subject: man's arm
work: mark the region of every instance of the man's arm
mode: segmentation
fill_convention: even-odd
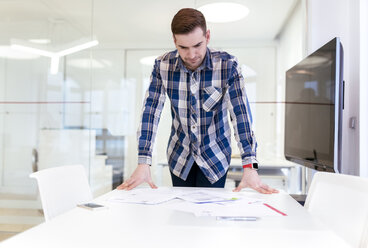
[[[244,168],[241,181],[238,187],[233,191],[240,191],[242,188],[249,187],[254,189],[261,193],[277,193],[278,191],[262,183],[260,178],[254,166],[254,165],[258,163],[256,159],[256,142],[253,130],[251,124],[251,114],[245,89],[245,83],[240,71],[240,68],[236,59],[231,69],[231,74],[230,74],[228,91],[229,97],[229,109],[234,130],[234,135],[240,151],[243,165],[251,165],[247,168]]]
[[[138,140],[138,165],[131,177],[118,187],[116,189],[125,189],[129,190],[139,185],[144,182],[147,182],[152,188],[156,188],[152,180],[150,172],[150,166],[152,163],[152,151],[155,138],[160,117],[165,100],[165,93],[160,74],[159,62],[156,59],[153,71],[151,75],[151,82],[146,94],[143,106],[143,110],[140,124],[137,132]]]

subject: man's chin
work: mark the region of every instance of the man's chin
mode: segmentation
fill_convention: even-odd
[[[186,65],[187,69],[194,70],[198,68],[200,66],[196,64],[190,64],[186,63]]]

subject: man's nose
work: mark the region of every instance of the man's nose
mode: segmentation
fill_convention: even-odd
[[[188,53],[188,57],[191,59],[193,59],[195,56],[195,49],[189,49]]]

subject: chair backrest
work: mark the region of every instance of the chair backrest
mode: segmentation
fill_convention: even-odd
[[[354,247],[368,247],[368,179],[354,176],[323,172],[319,172],[314,175],[310,189],[304,207],[314,216]]]
[[[91,201],[92,195],[89,185],[84,167],[81,165],[70,165],[66,166],[62,166],[46,169],[30,174],[30,177],[37,179],[38,185],[42,206],[44,212],[45,220],[48,221],[52,218],[62,213],[74,208],[78,204]]]

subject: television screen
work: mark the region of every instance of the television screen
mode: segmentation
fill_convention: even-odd
[[[323,46],[286,72],[285,115],[285,157],[289,160],[320,171],[339,172],[341,160],[341,126],[343,103],[343,83],[342,79],[343,65],[343,50],[339,38],[335,38]]]

